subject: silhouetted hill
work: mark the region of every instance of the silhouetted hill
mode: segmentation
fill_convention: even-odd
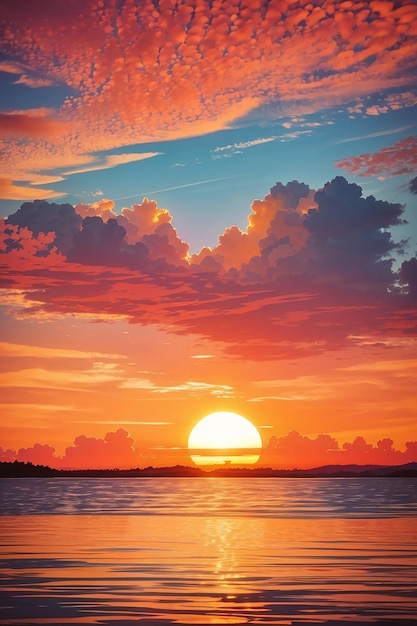
[[[60,470],[40,465],[15,461],[13,462],[0,462],[0,478],[64,477],[74,477],[121,478],[130,477],[134,478],[147,477],[203,477],[207,476],[230,477],[268,477],[291,478],[316,478],[349,477],[417,477],[417,463],[414,462],[396,466],[365,465],[327,465],[310,469],[296,469],[286,470],[267,468],[242,468],[222,467],[207,471],[194,467],[177,465],[173,467],[152,467],[123,470],[115,469]]]

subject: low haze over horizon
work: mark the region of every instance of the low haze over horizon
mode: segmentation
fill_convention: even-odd
[[[19,460],[59,467],[142,467],[192,464],[187,444],[191,430],[205,416],[223,410],[247,417],[260,433],[263,447],[258,464],[281,468],[310,467],[332,463],[399,464],[417,460],[416,349],[417,257],[417,5],[410,0],[269,0],[159,0],[72,0],[65,3],[13,1],[0,6],[0,136],[2,165],[0,177],[2,300],[0,385],[2,389],[0,460]]]

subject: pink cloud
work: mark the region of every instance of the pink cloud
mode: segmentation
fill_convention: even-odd
[[[63,456],[56,455],[55,448],[47,444],[35,443],[32,447],[22,448],[17,451],[10,449],[6,450],[0,449],[0,461],[6,461],[11,462],[15,460],[22,462],[30,462],[36,465],[46,465],[53,468],[70,469],[97,469],[128,468],[137,467],[143,460],[139,451],[135,446],[135,441],[125,429],[120,428],[115,432],[108,432],[103,439],[81,435],[76,437],[72,446],[67,447]]]
[[[19,75],[19,78],[14,81],[14,84],[22,84],[29,87],[36,88],[50,86],[54,83],[49,79],[31,74],[29,67],[18,62],[0,61],[0,71],[6,73]]]
[[[13,181],[21,179],[23,167],[26,173],[56,167],[74,167],[91,161],[88,157],[92,144],[98,152],[150,141],[192,136],[227,128],[234,121],[258,108],[279,107],[306,113],[392,88],[406,87],[410,84],[409,72],[415,57],[414,35],[417,21],[415,4],[387,8],[389,3],[347,3],[337,4],[303,1],[299,3],[247,3],[241,6],[232,0],[224,2],[221,9],[205,0],[194,9],[189,5],[143,2],[138,4],[121,2],[116,9],[113,3],[77,0],[69,6],[35,7],[23,0],[1,8],[6,27],[1,41],[10,60],[4,70],[14,73],[30,67],[20,80],[34,86],[37,79],[68,87],[68,97],[56,113],[61,129],[44,143],[39,137],[40,121],[13,120],[14,132],[24,133],[31,140],[22,144],[12,137],[4,166]],[[400,99],[394,106],[402,106]]]
[[[23,113],[0,113],[0,136],[7,137],[20,137],[43,138],[68,132],[69,126],[69,122],[63,122],[43,116],[39,116]]]
[[[351,442],[346,442],[340,445],[336,439],[326,434],[321,434],[313,438],[294,431],[283,437],[271,437],[263,453],[261,460],[264,464],[273,464],[274,466],[308,468],[316,466],[337,464],[344,465],[356,464],[361,465],[398,465],[417,461],[417,441],[407,442],[404,450],[394,449],[393,440],[387,437],[379,440],[375,446],[366,442],[362,436],[358,436]]]
[[[338,177],[315,193],[301,183],[276,184],[265,198],[254,202],[245,232],[235,227],[227,229],[214,249],[205,248],[199,255],[188,256],[189,248],[172,225],[169,211],[148,200],[116,215],[111,200],[77,206],[78,213],[71,205],[51,205],[47,202],[26,203],[3,223],[2,247],[5,278],[10,288],[27,289],[25,315],[52,313],[89,313],[126,317],[135,323],[165,325],[177,333],[195,333],[223,343],[226,352],[254,360],[276,358],[293,354],[309,354],[354,343],[353,337],[365,334],[390,335],[414,332],[413,298],[415,284],[412,261],[406,261],[398,272],[394,272],[390,254],[404,249],[391,238],[390,228],[402,222],[403,206],[363,197],[360,187]]]
[[[134,446],[135,442],[130,436],[127,431],[121,428],[114,432],[110,432],[105,435],[104,439],[100,439],[83,435],[76,437],[74,441],[74,445],[66,448],[65,454],[60,464],[61,467],[65,467],[70,469],[86,467],[94,469],[109,468],[127,468],[136,467],[140,464],[141,460],[140,454],[136,451]]]
[[[406,442],[404,450],[395,449],[392,439],[387,437],[379,440],[375,446],[367,443],[363,437],[358,436],[351,442],[346,442],[341,445],[335,438],[327,434],[319,434],[315,438],[293,431],[279,438],[272,436],[263,450],[258,465],[282,468],[311,468],[331,464],[347,465],[351,464],[366,465],[398,465],[417,461],[417,441]],[[10,462],[17,461],[63,469],[127,469],[151,465],[150,451],[138,448],[136,442],[125,429],[121,428],[114,432],[108,432],[103,438],[89,437],[81,434],[75,438],[73,445],[67,447],[63,456],[58,456],[53,446],[37,443],[32,446],[17,450],[0,448],[0,462]],[[182,450],[181,463],[191,464],[187,451]],[[169,464],[170,456],[167,449],[165,464]],[[162,462],[160,457],[157,463]]]
[[[383,148],[373,153],[367,153],[338,160],[335,164],[337,168],[344,169],[350,173],[354,173],[360,176],[377,176],[381,175],[396,176],[415,172],[417,165],[417,136],[411,136]]]
[[[32,447],[26,448],[20,448],[17,453],[15,459],[20,462],[29,462],[38,465],[44,465],[52,467],[56,467],[57,459],[55,455],[55,448],[47,444],[35,443]]]

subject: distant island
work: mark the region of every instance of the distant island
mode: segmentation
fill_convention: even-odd
[[[128,469],[79,469],[75,470],[61,469],[56,469],[41,465],[35,465],[29,462],[0,462],[0,478],[38,478],[71,477],[104,478],[191,477],[215,477],[238,478],[242,477],[261,478],[322,478],[367,477],[371,478],[380,477],[417,477],[417,461],[401,465],[391,466],[369,465],[328,465],[307,469],[293,469],[287,470],[264,467],[244,468],[220,467],[210,470],[203,470],[197,467],[177,465],[172,467],[152,467]]]

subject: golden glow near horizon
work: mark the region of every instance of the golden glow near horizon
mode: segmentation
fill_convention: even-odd
[[[216,412],[205,417],[196,424],[189,435],[188,447],[192,461],[197,465],[246,465],[256,463],[259,459],[262,446],[262,439],[255,426],[247,419],[235,413],[229,412]]]

